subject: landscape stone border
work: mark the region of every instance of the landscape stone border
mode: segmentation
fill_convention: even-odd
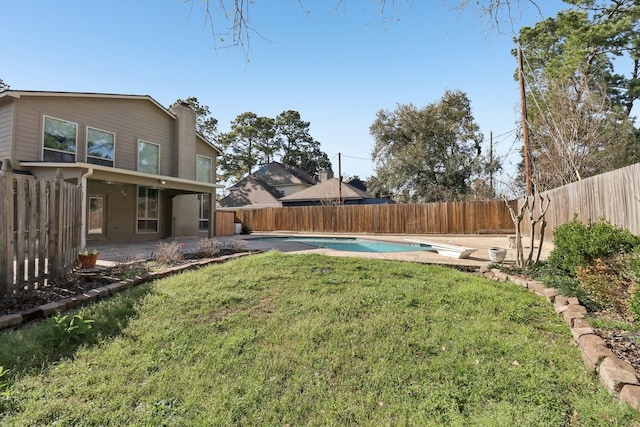
[[[504,282],[512,282],[546,298],[553,305],[555,312],[563,318],[569,327],[575,343],[581,350],[583,360],[590,369],[599,375],[600,380],[606,387],[613,394],[636,410],[640,409],[640,382],[637,373],[631,364],[618,358],[606,345],[603,339],[595,334],[594,328],[585,317],[587,311],[586,307],[582,306],[577,298],[563,296],[558,293],[557,289],[547,287],[541,282],[510,275],[496,268],[490,269],[484,268],[479,271],[484,277]]]

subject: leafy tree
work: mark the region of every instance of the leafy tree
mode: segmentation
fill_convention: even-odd
[[[218,141],[225,151],[220,163],[220,168],[227,179],[239,179],[244,175],[252,173],[255,166],[263,165],[272,161],[279,148],[275,130],[275,120],[267,117],[260,117],[251,112],[246,112],[237,116],[231,124],[230,132],[221,134]]]
[[[313,138],[310,134],[310,123],[302,120],[298,111],[288,110],[279,114],[275,119],[276,129],[276,137],[279,147],[282,151],[281,162],[286,165],[299,168],[309,173],[311,176],[316,177],[319,171],[331,168],[331,164],[326,153],[322,152],[320,148],[320,143]]]
[[[395,111],[379,111],[370,131],[375,140],[375,144],[372,155],[375,162],[376,178],[370,180],[372,191],[383,196],[391,194],[398,202],[427,202],[463,199],[470,194],[470,179],[481,172],[486,162],[481,158],[481,145],[483,137],[471,113],[470,102],[465,93],[458,91],[447,91],[439,101],[420,109],[412,105],[398,105]]]
[[[218,135],[217,125],[219,121],[213,117],[212,117],[208,106],[200,104],[199,100],[195,97],[190,97],[185,100],[179,99],[175,103],[186,103],[196,114],[196,128],[199,133],[212,142],[216,140]]]
[[[5,83],[1,78],[0,80],[0,92],[6,90],[7,90],[11,87],[9,85]]]
[[[544,20],[531,27],[525,27],[520,30],[519,40],[527,60],[527,69],[534,80],[542,76],[549,80],[562,83],[573,77],[588,76],[588,81],[606,87],[614,106],[619,106],[628,117],[640,94],[640,2],[627,0],[564,0],[574,8],[559,12],[556,17]],[[576,87],[579,92],[581,81],[575,81]]]
[[[533,176],[539,190],[551,188],[636,162],[640,145],[638,134],[629,115],[640,94],[640,82],[638,75],[640,68],[640,4],[634,1],[588,0],[566,0],[573,8],[559,12],[555,18],[549,18],[531,27],[521,28],[519,40],[526,60],[525,77],[529,87],[527,100],[528,108],[528,125],[531,136],[531,156],[534,171]],[[630,68],[621,68],[630,63]]]

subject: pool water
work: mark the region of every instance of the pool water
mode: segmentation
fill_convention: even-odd
[[[424,244],[409,244],[350,238],[334,238],[312,237],[274,237],[272,238],[263,238],[259,240],[275,240],[291,242],[297,242],[314,247],[331,249],[341,251],[377,253],[397,252],[420,251],[431,251],[431,246]]]

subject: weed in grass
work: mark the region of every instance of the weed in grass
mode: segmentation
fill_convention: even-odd
[[[60,346],[72,343],[77,343],[84,339],[91,329],[94,322],[94,320],[86,319],[80,314],[76,314],[72,315],[68,314],[57,314],[49,320],[50,328],[50,342],[56,345]]]

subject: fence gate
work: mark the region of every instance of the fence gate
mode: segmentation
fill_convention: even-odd
[[[6,202],[0,206],[0,294],[7,294],[20,289],[28,289],[46,285],[47,281],[62,278],[74,265],[80,244],[81,230],[82,191],[79,186],[64,181],[60,170],[53,180],[38,180],[32,176],[16,174],[12,171],[9,161],[5,159],[0,177],[0,199]]]

